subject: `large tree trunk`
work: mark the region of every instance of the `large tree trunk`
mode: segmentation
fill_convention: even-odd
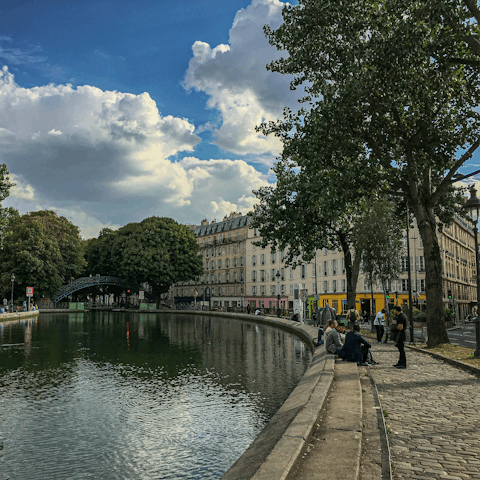
[[[427,208],[418,201],[417,204],[413,206],[420,234],[423,242],[426,273],[426,299],[427,305],[426,316],[426,320],[428,332],[428,347],[434,347],[440,344],[449,343],[444,316],[442,274],[442,261],[436,229],[436,220],[433,210]]]

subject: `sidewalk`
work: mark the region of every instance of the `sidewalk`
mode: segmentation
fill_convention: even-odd
[[[406,348],[408,369],[400,370],[391,367],[398,361],[398,350],[391,344],[378,344],[373,340],[372,354],[379,365],[370,368],[370,373],[377,387],[387,427],[394,478],[405,479],[438,479],[453,480],[480,479],[480,377],[474,375],[427,355]]]

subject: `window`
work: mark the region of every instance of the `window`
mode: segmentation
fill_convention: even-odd
[[[224,248],[226,248],[226,254],[229,254],[230,252],[230,246],[228,245]]]
[[[301,278],[307,278],[307,267],[306,265],[302,265],[301,268]]]
[[[222,247],[218,247],[217,251],[218,249],[218,255],[221,256],[222,254],[223,247],[222,249]]]
[[[347,280],[343,279],[341,281],[341,290],[342,292],[346,292],[346,281]]]
[[[425,265],[424,256],[417,256],[417,268],[419,272],[424,272],[425,270]]]
[[[402,279],[402,290],[403,292],[407,292],[408,290],[408,279]]]
[[[218,282],[221,283],[222,281],[222,274],[220,274],[222,273],[218,274]]]
[[[314,264],[312,264],[312,277],[316,277],[316,265]]]
[[[286,293],[286,289],[284,283],[283,285],[282,283],[281,288],[280,294],[284,295]]]
[[[345,263],[345,259],[343,258],[341,258],[340,261],[340,265],[341,273],[344,274],[346,273]]]
[[[243,244],[240,244],[240,253],[243,253]]]
[[[233,266],[236,267],[238,266],[238,259],[236,256],[233,260]]]
[[[417,284],[418,282],[417,288],[417,292],[425,292],[425,279],[418,279]]]
[[[240,260],[240,264],[243,268],[245,262],[244,258],[246,257],[241,257]]]
[[[265,265],[265,254],[261,254],[261,256],[260,261],[261,265]]]
[[[252,286],[252,295],[256,295],[257,291],[257,287],[255,286],[256,285]]]
[[[230,267],[230,259],[226,259],[225,263],[225,267],[228,268]]]
[[[240,279],[243,283],[244,279],[244,273],[242,270],[240,273]]]
[[[328,275],[328,261],[324,261],[323,264],[323,272],[325,276]]]
[[[266,286],[264,285],[262,286],[261,287],[261,295],[264,296],[266,295]]]
[[[266,280],[266,271],[264,270],[260,270],[260,279],[262,282]]]
[[[280,253],[280,261],[283,262],[285,261],[285,250],[281,250]]]
[[[276,287],[275,285],[271,285],[270,288],[270,295],[276,295]]]
[[[332,289],[333,293],[336,293],[337,291],[337,280],[333,280],[332,283]]]
[[[292,284],[290,284],[290,294],[293,295],[294,293],[294,285]]]
[[[222,268],[222,260],[218,260],[217,264],[218,268]]]
[[[252,266],[256,266],[256,255],[253,255],[252,258]]]
[[[238,273],[236,272],[234,272],[233,277],[234,282],[237,282],[238,280]]]
[[[280,270],[281,278],[282,281],[285,281],[286,277],[285,276],[285,268],[281,268]]]
[[[324,248],[324,255],[328,255],[328,248]]]
[[[332,274],[334,275],[338,274],[337,273],[338,260],[336,259],[332,259]]]
[[[222,287],[219,287],[218,290],[218,295],[221,296],[222,294]]]
[[[275,269],[271,269],[271,280],[277,280],[276,275],[276,271]]]
[[[228,272],[225,274],[225,278],[226,282],[229,282],[230,280],[230,273]]]
[[[323,291],[324,293],[328,293],[329,283],[328,281],[323,281]]]
[[[256,281],[257,277],[257,273],[256,271],[252,271],[252,281]]]
[[[408,270],[408,260],[406,256],[402,256],[401,259],[401,268],[403,272],[407,272]]]
[[[293,279],[293,268],[291,267],[289,268],[290,272],[289,278],[292,279]]]
[[[237,252],[237,247],[236,243],[233,247],[233,253],[236,254]]]
[[[274,250],[271,254],[271,263],[276,263],[276,251]]]
[[[367,277],[366,276],[363,280],[363,290],[365,291],[369,291],[370,289],[370,284]]]

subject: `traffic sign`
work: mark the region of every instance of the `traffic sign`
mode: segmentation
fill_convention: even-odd
[[[141,290],[139,292],[139,300],[143,300],[144,298],[144,292],[145,291]]]
[[[26,296],[29,297],[33,297],[33,287],[27,287],[26,290]]]

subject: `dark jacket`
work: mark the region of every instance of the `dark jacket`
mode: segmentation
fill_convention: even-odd
[[[364,339],[360,333],[353,331],[351,331],[346,334],[345,343],[343,348],[345,356],[348,359],[356,362],[361,363],[363,357],[362,344],[369,348],[372,347],[370,343]]]

